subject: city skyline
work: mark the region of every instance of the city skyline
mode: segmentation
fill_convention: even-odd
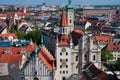
[[[48,5],[64,5],[62,4],[66,5],[68,2],[68,0],[16,0],[18,1],[14,0],[0,0],[0,5],[41,5],[42,3],[46,3]],[[120,1],[120,0],[72,0],[72,3],[75,5],[87,4],[92,5],[119,5]]]

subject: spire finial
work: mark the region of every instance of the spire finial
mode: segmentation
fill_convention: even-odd
[[[73,0],[68,0],[69,5],[71,5],[72,1]]]

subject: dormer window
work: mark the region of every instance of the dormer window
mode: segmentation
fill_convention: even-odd
[[[65,40],[66,39],[62,38],[62,41],[65,42]]]

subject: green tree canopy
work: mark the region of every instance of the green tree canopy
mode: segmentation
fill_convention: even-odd
[[[110,51],[106,49],[102,49],[101,54],[101,60],[106,62],[107,61],[113,60],[114,56],[113,58],[113,53],[112,55]]]
[[[16,33],[16,31],[12,29],[8,31],[11,33]]]
[[[28,32],[26,36],[27,41],[28,40],[32,39],[34,43],[35,42],[36,42],[38,46],[40,44],[41,38],[41,31],[39,30],[34,30],[29,32]]]
[[[17,33],[16,31],[16,34],[19,40],[20,39],[24,39],[24,35],[25,36],[22,32],[18,31]]]

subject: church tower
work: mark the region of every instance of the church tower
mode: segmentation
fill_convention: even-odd
[[[72,0],[68,0],[68,5],[66,6],[67,16],[67,26],[69,27],[69,31],[73,31],[74,29],[74,8],[72,4]]]
[[[79,64],[79,71],[82,71],[85,65],[86,65],[91,62],[98,68],[100,69],[101,67],[101,49],[97,43],[95,44],[94,45],[92,37],[94,36],[84,35],[79,39],[79,61],[80,59]]]
[[[56,63],[57,67],[56,68],[57,70],[55,72],[55,80],[69,80],[69,79],[72,74],[71,58],[71,52],[72,44],[72,40],[70,40],[67,34],[67,28],[66,15],[63,7],[62,12],[61,20],[60,27],[60,31],[58,35],[57,33],[56,40],[56,50],[55,48],[56,52],[55,50],[56,54],[55,55],[56,59]]]

